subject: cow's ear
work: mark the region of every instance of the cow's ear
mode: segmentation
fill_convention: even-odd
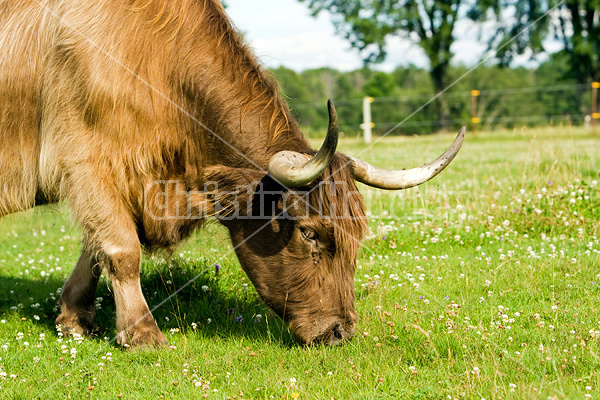
[[[222,220],[251,216],[268,216],[272,215],[283,192],[283,188],[268,175],[264,172],[255,169],[241,168],[235,168],[218,165],[205,168],[203,176],[201,192],[204,193],[207,212]]]

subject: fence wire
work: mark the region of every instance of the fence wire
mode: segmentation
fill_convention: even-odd
[[[465,125],[472,126],[474,115],[478,120],[477,129],[482,130],[528,126],[582,125],[590,122],[592,111],[592,87],[588,84],[573,84],[552,86],[494,89],[473,88],[479,91],[476,101],[477,113],[473,114],[473,100],[472,91],[455,91],[444,94],[443,98],[444,106],[437,102],[431,103],[420,112],[397,128],[392,134],[397,135],[408,135],[432,133],[441,129],[455,129]],[[383,134],[403,120],[426,101],[432,97],[431,93],[412,94],[374,98],[372,105],[373,134]],[[327,128],[327,113],[322,103],[316,104],[309,103],[295,104],[291,99],[290,105],[301,126],[312,135],[319,135]],[[349,135],[360,135],[363,118],[362,109],[362,98],[358,99],[334,99],[338,113],[342,131]]]

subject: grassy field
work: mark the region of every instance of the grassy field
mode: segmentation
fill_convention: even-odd
[[[468,138],[460,154],[443,174],[422,187],[392,193],[362,188],[369,204],[372,231],[359,256],[356,284],[359,319],[356,337],[346,345],[334,348],[297,346],[286,326],[270,314],[240,269],[224,229],[215,223],[197,233],[168,260],[147,256],[143,263],[143,287],[151,308],[194,277],[195,281],[153,313],[170,342],[171,348],[153,351],[124,351],[115,345],[114,304],[109,286],[103,278],[97,294],[98,319],[102,330],[98,338],[59,338],[54,325],[60,289],[79,256],[81,233],[69,217],[67,204],[42,208],[0,219],[0,398],[5,399],[159,399],[271,399],[558,399],[600,398],[600,138],[574,128],[495,132]],[[385,167],[413,167],[435,157],[451,142],[452,136],[386,139],[362,154],[364,146],[354,139],[344,139],[340,150]]]

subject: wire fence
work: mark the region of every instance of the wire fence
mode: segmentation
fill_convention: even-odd
[[[392,135],[408,135],[432,133],[444,129],[454,129],[466,125],[479,130],[488,130],[526,126],[591,125],[598,120],[597,105],[597,90],[600,84],[578,84],[535,87],[492,89],[476,89],[469,91],[446,92],[443,97],[444,106],[434,101],[418,113],[398,126],[397,125],[434,96],[430,93],[416,94],[409,94],[405,96],[379,97],[373,99],[371,106],[373,133],[378,136],[387,133],[394,128]],[[340,120],[340,129],[347,135],[360,135],[363,121],[363,98],[344,100],[334,99]],[[318,135],[327,127],[327,114],[322,104],[295,104],[290,100],[290,105],[301,126],[306,127],[309,134]],[[444,108],[446,112],[441,112],[440,106]]]

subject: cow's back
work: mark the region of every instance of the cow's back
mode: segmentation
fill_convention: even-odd
[[[38,132],[40,101],[40,87],[43,47],[45,43],[42,24],[44,14],[37,1],[27,1],[9,0],[0,2],[0,216],[6,214],[26,209],[34,205],[38,191],[39,152],[40,148]]]
[[[72,179],[74,170],[104,173],[121,188],[125,197],[140,195],[128,193],[131,181],[141,183],[142,175],[152,178],[157,164],[164,170],[164,164],[189,145],[181,135],[181,113],[167,77],[175,61],[164,56],[166,46],[177,46],[169,32],[181,28],[171,20],[162,30],[147,21],[150,15],[161,14],[161,10],[151,2],[149,8],[139,7],[133,2],[106,1],[82,2],[78,0],[39,1],[0,0],[0,144],[0,216],[26,209],[38,204],[75,196],[79,182]],[[165,20],[173,19],[169,13],[163,13]]]

